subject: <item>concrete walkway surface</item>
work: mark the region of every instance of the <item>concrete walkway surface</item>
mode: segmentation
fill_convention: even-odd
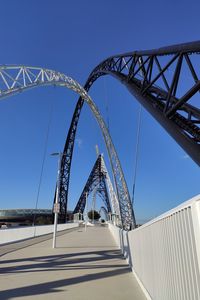
[[[86,231],[83,227],[61,235],[57,238],[57,248],[52,250],[52,239],[43,241],[5,254],[0,257],[0,299],[38,299],[93,300],[144,300],[146,299],[135,279],[126,261],[122,256],[114,241],[108,227],[96,226],[94,227],[88,227]]]

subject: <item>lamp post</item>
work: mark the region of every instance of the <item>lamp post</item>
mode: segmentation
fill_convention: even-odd
[[[50,155],[55,156],[59,156],[58,165],[57,177],[56,188],[56,199],[54,205],[54,224],[53,239],[53,243],[52,247],[55,248],[56,248],[56,235],[57,231],[58,215],[60,211],[59,199],[60,183],[60,173],[62,158],[64,154],[61,152],[59,153],[53,153]]]

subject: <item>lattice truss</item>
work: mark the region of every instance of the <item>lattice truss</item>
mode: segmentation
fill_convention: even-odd
[[[20,66],[16,66],[10,65],[12,66],[3,65],[5,66],[0,66],[0,97],[5,97],[15,93],[18,93],[26,89],[40,85],[52,85],[52,84],[66,87],[80,94],[83,99],[87,98],[87,94],[81,85],[73,79],[69,77],[62,73],[47,69],[34,67]]]
[[[107,169],[105,163],[103,156],[101,154],[101,165],[102,171],[105,175],[105,181],[107,188],[111,205],[112,211],[112,213],[119,217],[119,222],[121,219],[120,209],[119,200],[117,198],[116,194],[113,187],[109,174]]]
[[[122,222],[122,226],[126,229],[128,229],[135,226],[135,219],[126,183],[119,159],[111,138],[104,121],[98,109],[86,91],[90,85],[85,89],[77,82],[73,79],[59,72],[43,68],[20,66],[8,66],[4,65],[0,67],[0,98],[12,95],[34,87],[46,85],[56,85],[66,87],[76,92],[80,95],[81,99],[77,104],[64,149],[64,154],[62,159],[61,168],[60,197],[59,201],[61,208],[60,218],[64,221],[66,220],[66,215],[68,196],[69,178],[70,174],[72,154],[73,150],[76,131],[79,117],[83,103],[83,101],[86,101],[93,113],[102,131],[108,152],[112,168],[117,189],[117,195],[120,205],[120,214]]]
[[[97,194],[100,196],[104,203],[107,211],[107,213],[112,213],[117,215],[120,217],[119,205],[118,200],[114,191],[104,160],[102,155],[99,155],[95,163],[89,176],[85,186],[78,201],[73,213],[75,214],[78,213],[83,213],[85,209],[86,203],[86,197],[87,197],[93,192],[95,193],[94,198]]]
[[[114,56],[107,59],[97,66],[90,75],[88,81],[90,85],[99,77],[103,75],[110,74],[121,80],[143,105],[167,130],[175,139],[188,153],[192,158],[195,161],[200,165],[200,157],[199,153],[200,139],[200,103],[199,99],[200,81],[200,41],[196,42],[147,51],[137,51],[130,53]]]
[[[103,212],[106,218],[107,221],[108,219],[108,212],[105,207],[102,206],[99,211],[100,216],[102,211]]]
[[[98,65],[91,73],[84,87],[88,92],[95,80],[104,75],[110,74],[122,82],[136,98],[168,132],[190,156],[200,166],[200,133],[199,128],[200,120],[199,99],[198,101],[200,84],[200,70],[199,66],[200,62],[199,56],[200,50],[200,41],[196,42],[166,47],[153,50],[141,51],[135,51],[110,57]],[[130,196],[128,192],[125,180],[120,181],[119,172],[116,171],[116,181],[117,195],[119,200],[121,212],[124,212],[122,218],[124,228],[129,228],[131,217],[135,225],[134,213],[131,214]],[[65,148],[69,153],[66,173],[70,174],[71,163],[75,136],[79,118],[84,101],[80,96],[76,107],[66,141]],[[117,184],[117,179],[121,183]],[[125,199],[122,197],[126,195]]]

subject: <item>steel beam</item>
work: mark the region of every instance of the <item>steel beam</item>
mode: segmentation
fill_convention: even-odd
[[[122,224],[125,229],[128,229],[135,226],[135,220],[126,183],[119,159],[110,135],[105,123],[97,107],[90,97],[87,92],[78,82],[62,73],[52,70],[37,67],[17,66],[8,66],[4,65],[0,67],[0,98],[4,98],[34,87],[50,85],[55,85],[67,88],[72,90],[79,94],[81,98],[76,107],[76,110],[73,116],[73,121],[71,125],[67,140],[67,144],[64,150],[64,157],[61,166],[61,187],[59,192],[61,196],[60,201],[62,222],[66,220],[67,198],[68,191],[71,162],[76,130],[81,109],[84,100],[89,106],[100,127],[107,148],[115,182],[116,183],[118,198],[121,202],[120,209]],[[94,78],[96,79],[103,74],[99,73],[94,75],[93,79],[88,81],[86,85],[86,89],[92,85]]]
[[[97,189],[97,193],[100,195],[106,206],[108,212],[111,213],[111,205],[110,205],[108,193],[106,183],[106,173],[102,164],[102,157],[103,156],[99,155],[94,165],[86,183],[81,195],[79,199],[73,212],[73,214],[80,213],[84,214],[83,213],[85,208],[86,202],[86,196],[87,194],[87,198],[91,192],[96,189]]]
[[[85,87],[87,91],[98,78],[105,75],[112,75],[126,86],[130,92],[150,113],[166,130],[200,167],[200,106],[191,104],[190,100],[199,90],[199,70],[198,63],[200,60],[200,40],[193,42],[169,46],[151,50],[137,51],[130,52],[112,56],[101,62],[91,73],[86,83]],[[191,77],[195,84],[187,90],[184,95],[179,96],[177,92],[178,88],[182,85],[181,78],[181,74],[187,72],[187,78]],[[187,67],[183,70],[183,61]],[[82,102],[80,97],[77,106]],[[191,60],[195,56],[194,62]],[[174,68],[174,63],[177,66]]]

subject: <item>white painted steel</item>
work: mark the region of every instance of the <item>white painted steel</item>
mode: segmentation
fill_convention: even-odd
[[[108,225],[118,245],[122,250],[129,262],[133,271],[137,276],[139,282],[148,293],[151,299],[156,300],[200,300],[200,194],[190,200],[136,229],[132,231],[128,232],[128,236],[120,229],[111,225]]]
[[[43,225],[45,226],[40,226],[20,227],[5,229],[0,229],[0,244],[3,244],[17,241],[26,239],[31,238],[35,236],[39,236],[54,232],[53,231],[54,225]],[[57,231],[60,231],[72,228],[78,227],[80,225],[77,223],[68,223],[66,224],[58,224],[57,229]]]
[[[103,158],[103,156],[101,156],[101,160],[102,168],[105,174],[106,174],[106,178],[105,179],[107,187],[109,192],[109,196],[111,205],[112,213],[116,215],[117,215],[121,222],[120,214],[120,210],[119,203],[117,199],[117,196],[114,190],[109,174],[106,167],[105,162]]]
[[[143,284],[138,277],[134,270],[132,266],[131,255],[131,251],[133,251],[133,249],[131,249],[129,242],[129,232],[125,231],[118,227],[113,225],[112,223],[108,223],[109,229],[111,232],[116,243],[116,244],[121,250],[128,263],[132,269],[134,275],[143,292],[146,297],[147,300],[152,300],[152,299],[149,295]]]
[[[118,156],[113,143],[110,135],[105,123],[97,107],[91,98],[87,93],[83,87],[76,81],[70,77],[62,73],[56,71],[38,67],[25,66],[21,65],[17,66],[13,65],[0,65],[0,99],[19,93],[25,90],[39,86],[53,85],[58,86],[62,86],[72,90],[79,94],[86,102],[89,106],[95,117],[97,122],[101,129],[105,143],[107,148],[112,169],[117,190],[117,198],[119,202],[120,214],[123,224],[122,224],[124,228],[128,229],[132,226],[135,227],[135,221],[132,209],[132,206],[127,186]]]

